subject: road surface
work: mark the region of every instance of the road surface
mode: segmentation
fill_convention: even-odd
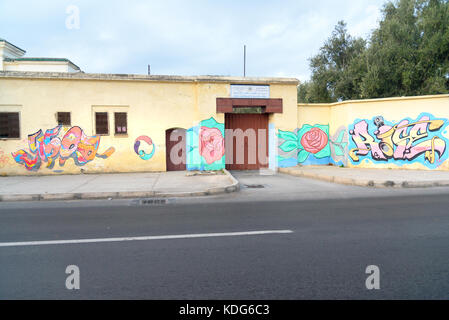
[[[412,190],[411,194],[389,190],[377,191],[370,189],[342,186],[281,175],[262,177],[241,173],[236,175],[244,186],[240,194],[204,199],[171,199],[165,204],[143,203],[137,200],[34,203],[0,203],[0,299],[99,299],[108,298],[139,299],[449,299],[449,197],[446,189],[431,191]],[[374,264],[380,268],[380,290],[367,290],[365,268]],[[65,285],[68,276],[65,272],[68,265],[76,265],[80,271],[80,290],[68,290]],[[282,183],[309,191],[309,197],[299,196],[296,189],[279,190]]]

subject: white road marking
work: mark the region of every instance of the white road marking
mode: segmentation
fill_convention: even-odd
[[[107,238],[81,239],[59,240],[37,241],[11,242],[6,242],[0,243],[0,247],[25,246],[50,245],[59,244],[78,244],[89,243],[110,242],[133,241],[158,240],[175,239],[201,238],[212,237],[221,237],[246,236],[272,234],[279,234],[292,233],[292,230],[263,230],[261,231],[228,232],[226,233],[214,233],[192,234],[170,235],[151,236],[129,237]]]

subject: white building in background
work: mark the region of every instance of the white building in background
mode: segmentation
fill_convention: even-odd
[[[0,39],[0,71],[22,71],[45,72],[81,72],[80,68],[68,59],[64,58],[48,58],[28,57],[24,57],[26,51],[1,38]]]

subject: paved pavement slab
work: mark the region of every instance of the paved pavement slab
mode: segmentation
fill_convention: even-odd
[[[370,187],[388,187],[401,188],[449,186],[449,171],[427,170],[384,169],[353,168],[349,168],[330,166],[298,166],[289,168],[279,168],[280,172],[298,176],[312,178],[341,184]]]
[[[185,171],[177,171],[173,172],[131,173],[107,174],[91,174],[47,176],[22,176],[0,177],[0,201],[54,200],[93,199],[116,198],[145,197],[157,196],[161,197],[176,196],[198,196],[230,192],[238,190],[238,182],[227,171],[194,175]]]

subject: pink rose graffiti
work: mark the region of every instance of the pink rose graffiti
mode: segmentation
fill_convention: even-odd
[[[321,150],[326,146],[328,142],[328,138],[326,133],[322,130],[320,128],[314,127],[312,129],[307,132],[303,135],[300,142],[303,148],[307,151],[313,154],[315,154]]]
[[[223,136],[221,132],[218,128],[210,128],[202,126],[200,130],[199,139],[199,151],[200,155],[204,157],[207,163],[207,164],[211,164],[216,161],[221,159],[223,156],[225,151],[224,144],[224,140]]]

